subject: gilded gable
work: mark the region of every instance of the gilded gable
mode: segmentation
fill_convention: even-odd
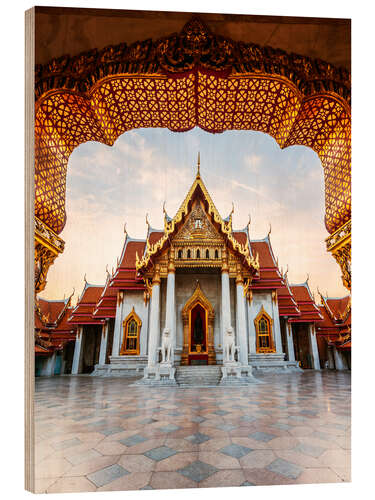
[[[192,210],[185,223],[173,240],[174,243],[198,240],[223,241],[221,236],[209,220],[201,204],[197,200]]]

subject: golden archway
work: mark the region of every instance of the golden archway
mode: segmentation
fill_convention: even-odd
[[[276,352],[273,331],[273,320],[269,314],[267,313],[262,305],[261,309],[257,315],[254,320],[255,329],[256,333],[256,349],[257,353],[272,353]]]
[[[43,288],[48,267],[64,246],[58,236],[66,223],[65,192],[68,159],[76,146],[87,141],[97,141],[111,146],[121,134],[131,129],[143,127],[160,127],[179,132],[190,130],[196,126],[213,133],[229,130],[255,130],[270,134],[282,148],[297,144],[311,147],[319,156],[324,170],[325,188],[325,221],[328,232],[335,237],[327,239],[327,248],[341,265],[345,284],[350,287],[350,241],[341,242],[341,229],[347,225],[351,216],[351,148],[350,73],[323,61],[249,43],[237,42],[212,33],[199,18],[193,17],[179,33],[160,39],[106,47],[100,51],[96,49],[73,57],[65,56],[35,67],[35,213],[37,222],[47,234],[51,249],[42,257],[44,247],[39,244],[35,257],[39,290]]]
[[[132,310],[124,320],[122,324],[123,328],[123,338],[121,347],[120,351],[120,355],[139,355],[140,349],[140,332],[142,324],[141,320],[135,311],[134,306],[133,306]]]
[[[195,290],[182,309],[183,331],[183,348],[181,358],[181,365],[185,365],[189,364],[190,346],[191,320],[191,314],[194,308],[199,305],[205,310],[205,327],[207,342],[207,348],[206,352],[207,354],[208,364],[216,364],[216,356],[214,346],[214,325],[215,311],[210,302],[204,294],[198,281]]]

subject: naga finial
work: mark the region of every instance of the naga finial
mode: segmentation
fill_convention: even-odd
[[[148,217],[148,213],[146,213],[146,224],[148,227],[149,229],[150,227],[150,223]]]
[[[251,215],[249,212],[248,216],[248,220],[247,227],[249,228],[251,224]]]
[[[269,225],[269,231],[267,236],[269,237],[272,231],[272,227],[270,222]]]
[[[86,273],[84,275],[84,280],[85,284],[87,284]]]
[[[127,224],[128,223],[124,222],[123,230],[125,235],[129,234],[127,232],[126,226],[127,228]]]
[[[289,267],[287,263],[287,268],[284,275],[284,279],[287,275],[289,270]]]
[[[199,178],[200,176],[200,151],[198,151],[197,167],[197,173],[196,177]]]
[[[309,278],[309,273],[307,273],[307,277],[305,283],[308,284]]]

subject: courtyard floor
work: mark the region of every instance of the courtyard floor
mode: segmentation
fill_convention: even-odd
[[[159,388],[131,386],[134,380],[115,378],[99,378],[87,376],[44,377],[36,379],[35,410],[36,438],[36,491],[40,493],[84,491],[272,485],[337,482],[350,481],[350,373],[328,371],[319,372],[307,371],[301,374],[280,374],[257,376],[264,383],[240,388]]]

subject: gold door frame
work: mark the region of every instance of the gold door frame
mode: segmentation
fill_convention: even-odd
[[[191,341],[190,337],[191,323],[191,312],[198,303],[205,311],[206,329],[207,349],[203,354],[208,354],[208,364],[211,365],[216,364],[216,356],[214,346],[214,340],[213,336],[215,312],[213,306],[201,290],[199,282],[198,281],[195,291],[187,302],[182,310],[183,330],[184,337],[183,348],[181,358],[181,365],[188,365],[190,350],[190,345]]]

